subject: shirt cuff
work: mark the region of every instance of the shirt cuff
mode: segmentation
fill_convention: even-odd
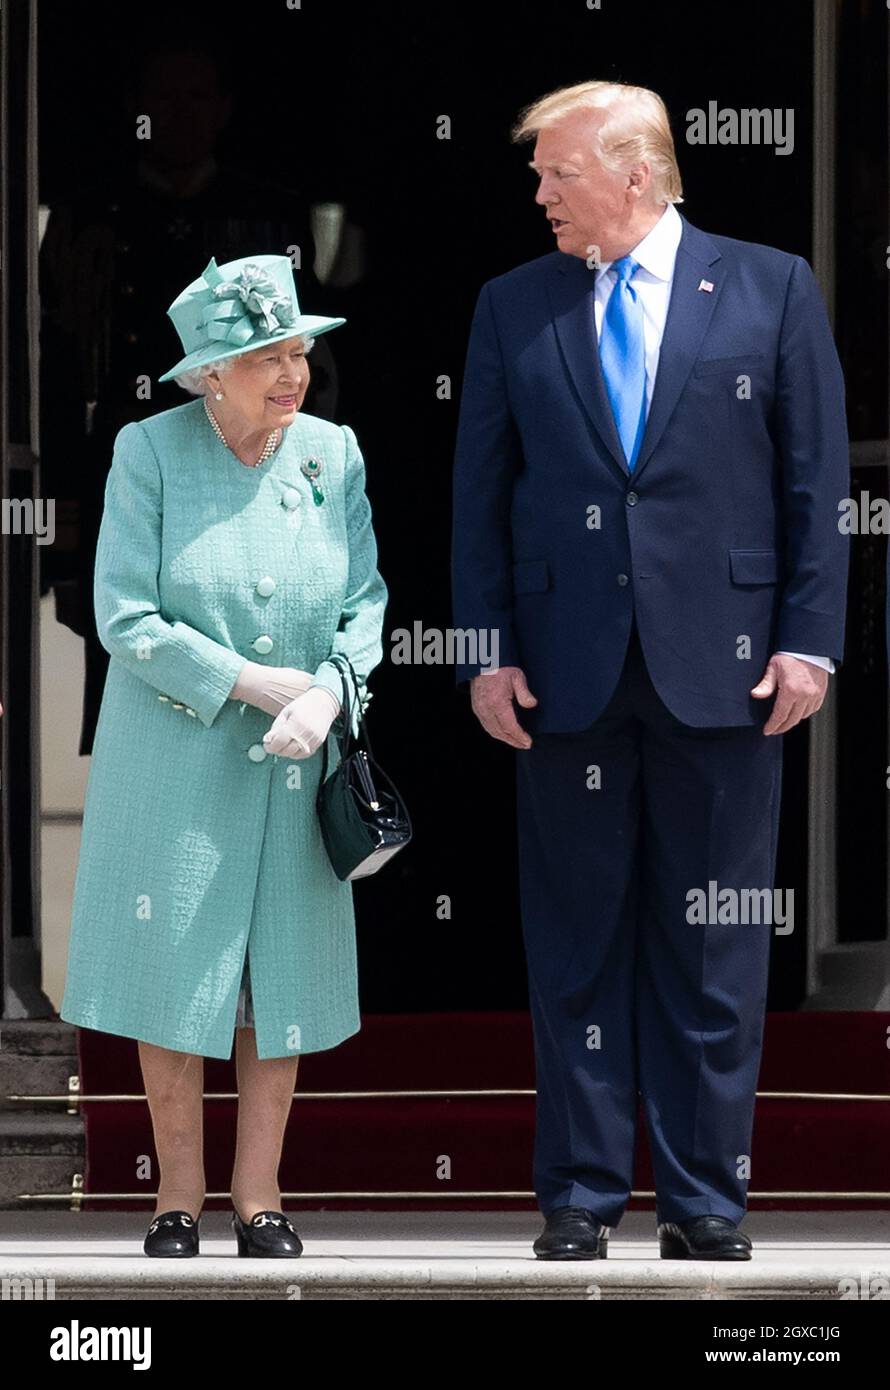
[[[835,673],[835,664],[833,659],[824,657],[807,654],[803,654],[796,652],[781,651],[776,654],[783,654],[807,661],[833,674]]]

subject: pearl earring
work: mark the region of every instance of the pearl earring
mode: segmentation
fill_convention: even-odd
[[[215,398],[218,402],[223,399],[223,394],[220,390],[215,393]]]

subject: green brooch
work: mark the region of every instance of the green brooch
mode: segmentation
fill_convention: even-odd
[[[320,460],[314,457],[309,457],[301,465],[301,470],[310,482],[312,489],[313,500],[316,506],[323,504],[324,496],[316,482],[322,470],[322,464]]]

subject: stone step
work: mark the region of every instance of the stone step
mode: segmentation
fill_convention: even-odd
[[[5,1020],[0,1023],[0,1110],[22,1110],[21,1103],[11,1105],[6,1098],[12,1095],[68,1095],[69,1077],[77,1074],[79,1065],[76,1041],[76,1029],[71,1025],[60,1021],[37,1019],[33,1020]]]
[[[843,1290],[860,1284],[862,1264],[842,1258],[815,1268],[808,1262],[788,1260],[782,1267],[666,1261],[652,1259],[562,1262],[459,1259],[411,1260],[312,1259],[304,1256],[294,1261],[215,1259],[157,1261],[144,1258],[68,1258],[5,1260],[0,1267],[0,1291],[8,1278],[12,1282],[3,1297],[34,1297],[32,1290],[53,1289],[54,1300],[138,1301],[149,1300],[276,1300],[494,1301],[709,1300],[837,1300]],[[872,1297],[885,1297],[890,1263],[871,1268]],[[176,1264],[175,1275],[157,1269],[157,1265]]]
[[[104,1300],[283,1300],[287,1299],[458,1300],[838,1300],[839,1296],[873,1299],[890,1285],[890,1213],[750,1213],[743,1225],[755,1244],[754,1258],[740,1263],[660,1260],[651,1213],[629,1213],[611,1235],[607,1260],[552,1263],[535,1260],[530,1245],[541,1228],[541,1219],[530,1213],[292,1212],[305,1246],[301,1259],[274,1261],[238,1259],[226,1212],[207,1212],[201,1222],[202,1255],[195,1259],[172,1261],[146,1259],[140,1248],[151,1214],[147,1213],[21,1213],[0,1218],[0,1278],[21,1281],[1,1295]]]
[[[819,989],[808,1002],[808,1008],[815,1009],[830,1007],[832,1001],[840,1001],[833,1005],[851,1010],[882,1011],[890,1007],[890,950],[887,942],[841,943],[820,952],[818,960]]]
[[[11,1096],[59,1096],[66,1097],[69,1093],[69,1078],[77,1073],[77,1057],[44,1053],[32,1054],[0,1051],[0,1110],[44,1109],[42,1105],[29,1105],[25,1102],[10,1103],[7,1098]]]
[[[71,1194],[74,1174],[84,1172],[84,1159],[82,1153],[79,1157],[28,1153],[0,1157],[0,1212],[20,1212],[24,1209],[20,1194]]]
[[[20,1194],[70,1193],[75,1173],[82,1173],[85,1166],[86,1143],[81,1116],[71,1114],[61,1106],[40,1106],[8,1105],[0,1110],[0,1211],[21,1211]],[[18,1053],[0,1060],[0,1094],[68,1094],[68,1068],[76,1063],[76,1057],[65,1061],[43,1051],[30,1055]]]
[[[0,1111],[0,1158],[22,1155],[82,1155],[84,1147],[83,1125],[79,1115],[53,1109],[49,1111]]]
[[[0,1056],[15,1051],[27,1055],[49,1054],[62,1055],[77,1059],[77,1031],[75,1026],[60,1020],[38,1019],[0,1021]]]

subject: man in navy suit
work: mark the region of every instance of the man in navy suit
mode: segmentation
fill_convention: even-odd
[[[818,710],[843,647],[848,544],[838,528],[838,503],[850,493],[844,383],[823,302],[806,260],[770,247],[707,234],[680,217],[681,186],[666,110],[654,92],[619,84],[587,83],[546,96],[523,113],[513,139],[535,139],[532,167],[557,249],[484,284],[473,318],[460,411],[454,491],[453,583],[456,626],[498,640],[493,669],[468,661],[456,669],[485,731],[516,749],[520,886],[538,1074],[534,1184],[546,1225],[534,1248],[540,1258],[602,1258],[631,1191],[638,1096],[642,1098],[655,1171],[657,1232],[664,1258],[749,1259],[752,1242],[737,1228],[745,1212],[771,934],[780,919],[774,882],[783,734]]]

